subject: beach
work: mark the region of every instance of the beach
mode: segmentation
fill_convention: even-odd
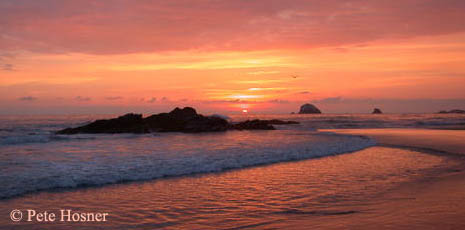
[[[443,228],[460,230],[465,224],[462,220],[465,190],[463,150],[465,146],[460,141],[465,132],[453,130],[401,129],[389,129],[319,130],[323,132],[340,133],[370,137],[375,139],[377,144],[371,147],[344,154],[259,166],[228,170],[217,173],[205,173],[138,182],[122,183],[95,187],[59,188],[1,200],[2,211],[0,225],[7,228],[22,229],[46,228],[51,229],[95,229],[151,229],[155,228],[170,229],[309,229],[370,229],[374,227],[382,229],[409,229],[413,228],[432,229]],[[11,209],[45,211],[60,213],[61,209],[77,212],[95,212],[108,213],[107,222],[69,222],[65,221],[47,222],[27,221],[13,222],[8,218]]]

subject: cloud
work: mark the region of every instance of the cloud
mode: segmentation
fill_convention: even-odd
[[[266,71],[260,70],[262,71],[257,71],[249,72],[246,74],[253,75],[264,75],[273,74],[277,74],[281,72],[279,71]]]
[[[343,101],[343,98],[341,97],[327,97],[329,98],[325,98],[317,100],[314,100],[311,102],[316,103],[321,103],[325,104],[326,102],[326,104],[339,103]]]
[[[113,96],[111,97],[107,97],[104,99],[109,100],[120,100],[124,98],[120,96]]]
[[[282,91],[287,89],[288,88],[280,87],[273,87],[261,88],[258,87],[254,88],[250,88],[247,90],[252,91]]]
[[[263,104],[267,103],[278,104],[287,104],[291,103],[291,101],[283,99],[273,99],[264,101],[245,99],[232,99],[230,100],[204,100],[198,101],[199,103],[204,104]]]
[[[26,96],[24,97],[20,97],[19,100],[22,101],[35,101],[39,98],[36,97],[30,96]]]
[[[302,91],[300,92],[296,93],[298,94],[309,94],[312,92],[308,91]]]
[[[89,97],[84,97],[78,96],[74,98],[76,99],[75,100],[84,102],[89,101],[91,101],[91,98]]]
[[[75,1],[56,1],[52,0],[34,1],[19,0],[17,1],[0,1],[0,19],[2,30],[0,34],[0,49],[5,51],[20,50],[44,53],[69,53],[73,52],[97,54],[112,54],[200,49],[209,50],[261,50],[283,48],[339,47],[350,44],[358,44],[383,39],[438,35],[465,32],[465,0],[405,0],[401,1],[333,0],[294,0],[220,1],[216,0],[140,1],[121,0],[112,2],[87,0]]]
[[[290,103],[290,101],[281,99],[275,99],[267,101],[269,103],[282,104],[286,104]]]
[[[238,99],[233,99],[229,100],[203,100],[199,101],[199,103],[210,104],[228,104],[245,103],[249,103],[250,101]]]
[[[13,65],[11,64],[7,64],[9,63],[5,64],[1,64],[0,62],[0,69],[6,71],[14,71]]]
[[[339,47],[333,48],[334,51],[341,53],[347,53],[349,50],[345,48]]]
[[[287,82],[286,80],[280,79],[264,79],[260,80],[245,80],[235,81],[231,83],[242,84],[265,84],[276,83],[280,83]]]
[[[153,103],[157,101],[157,98],[155,97],[150,98],[147,102],[149,103]]]
[[[141,101],[146,101],[148,103],[163,102],[172,102],[168,99],[170,98],[164,97],[160,98],[162,99],[158,99],[155,97],[150,97],[152,98],[147,99],[149,100],[141,99]],[[180,100],[182,101],[185,100],[183,101],[187,101],[187,99],[182,99],[184,100]]]

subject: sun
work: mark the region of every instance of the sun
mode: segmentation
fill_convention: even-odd
[[[243,109],[242,112],[243,113],[248,113],[248,110],[247,109]]]

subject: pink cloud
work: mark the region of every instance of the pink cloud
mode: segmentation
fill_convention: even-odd
[[[281,48],[305,48],[354,44],[387,38],[406,38],[427,35],[438,35],[465,31],[465,0],[446,0],[442,1],[430,0],[380,1],[357,0],[347,1],[332,0],[302,0],[288,1],[266,0],[249,1],[241,0],[233,1],[223,0],[139,1],[120,0],[114,1],[51,1],[18,0],[18,1],[0,1],[0,49],[8,51],[25,50],[44,53],[55,52],[61,53],[76,52],[99,54],[108,54],[195,49],[222,50],[257,50]]]

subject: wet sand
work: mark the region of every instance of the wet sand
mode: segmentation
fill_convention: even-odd
[[[329,217],[317,222],[310,219],[303,218],[282,223],[272,226],[278,229],[388,229],[465,229],[465,173],[453,173],[430,179],[413,183],[405,184],[394,190],[388,192],[377,198],[375,202],[367,205],[365,211],[352,215],[340,215],[337,219]]]
[[[375,139],[379,145],[410,147],[424,149],[432,154],[448,155],[456,159],[459,165],[442,174],[429,176],[411,183],[406,183],[394,190],[388,192],[379,197],[376,205],[370,205],[371,211],[351,216],[342,216],[338,220],[338,227],[331,224],[323,224],[318,227],[326,229],[413,229],[465,229],[465,166],[464,162],[465,146],[465,130],[440,130],[418,129],[349,129],[345,130],[319,130],[347,134],[367,136]],[[313,222],[306,220],[297,220],[290,224],[284,224],[275,227],[282,228],[307,229],[303,226],[312,226]]]

